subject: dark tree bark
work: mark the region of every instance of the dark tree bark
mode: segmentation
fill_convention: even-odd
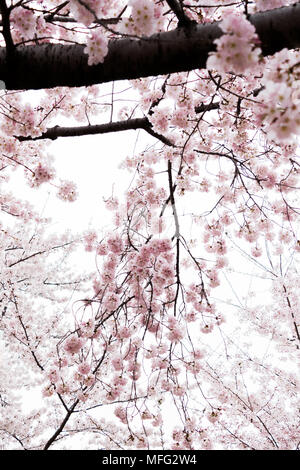
[[[37,137],[30,137],[15,136],[20,142],[46,139],[55,140],[60,137],[76,137],[89,135],[102,134],[131,130],[143,129],[151,135],[161,141],[166,145],[173,146],[171,141],[162,135],[157,133],[153,130],[152,126],[147,117],[142,118],[137,118],[120,121],[94,125],[69,127],[55,126],[50,128],[44,133]]]
[[[126,120],[93,125],[64,127],[62,126],[56,126],[49,128],[43,133],[36,137],[26,136],[28,137],[20,136],[15,136],[20,142],[29,141],[34,141],[44,139],[56,140],[57,138],[64,137],[76,137],[89,135],[102,134],[131,130],[143,129],[144,130],[167,145],[173,146],[172,142],[162,135],[157,133],[153,129],[151,123],[146,116],[142,118],[134,118]],[[219,103],[202,104],[196,107],[195,108],[195,113],[204,113],[211,110],[215,110],[219,108]]]
[[[109,45],[109,52],[103,63],[96,66],[88,66],[87,59],[83,45],[67,45],[47,44],[18,47],[11,61],[6,62],[6,48],[0,48],[0,79],[4,80],[7,89],[39,89],[60,86],[77,87],[103,83],[115,80],[129,79],[170,73],[205,68],[209,52],[214,50],[213,41],[223,34],[217,23],[198,25],[192,23],[189,27],[181,28],[138,40],[128,38],[112,40]],[[254,26],[261,41],[261,47],[264,55],[271,55],[284,48],[294,49],[300,46],[300,3],[291,6],[259,13],[252,15],[249,19]]]

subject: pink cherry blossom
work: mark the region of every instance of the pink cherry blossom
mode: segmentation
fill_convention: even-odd
[[[104,33],[101,29],[96,29],[98,30],[93,31],[88,39],[86,48],[84,50],[85,53],[88,54],[88,65],[96,65],[103,62],[108,52],[108,39]]]
[[[64,180],[66,181],[61,181],[61,184],[59,188],[58,195],[59,198],[65,201],[73,202],[76,200],[77,196],[77,191],[76,186],[73,182]]]
[[[72,354],[78,353],[82,347],[83,346],[83,342],[81,339],[74,335],[71,335],[66,341],[64,345],[64,349],[67,353]]]

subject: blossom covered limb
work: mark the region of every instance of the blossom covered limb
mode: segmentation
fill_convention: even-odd
[[[36,137],[24,136],[16,136],[20,142],[26,141],[46,139],[55,140],[60,137],[77,137],[87,135],[91,135],[100,134],[130,130],[142,129],[144,130],[154,137],[160,140],[167,145],[173,145],[167,138],[162,135],[160,135],[152,129],[152,125],[146,117],[142,118],[138,118],[125,120],[123,121],[111,122],[103,124],[83,126],[71,127],[56,126],[49,128],[43,133]]]
[[[61,86],[79,87],[108,82],[114,80],[131,79],[196,69],[205,68],[208,55],[215,49],[214,41],[222,36],[222,31],[217,23],[192,26],[188,35],[181,28],[137,40],[129,38],[114,40],[109,43],[108,52],[102,63],[92,67],[88,65],[87,58],[82,45],[43,44],[23,46],[18,47],[13,63],[14,73],[12,74],[6,61],[6,53],[5,48],[0,48],[0,63],[1,73],[0,77],[5,83],[7,89],[37,89]],[[261,47],[263,55],[270,55],[285,48],[293,49],[299,47],[300,43],[299,23],[300,13],[300,4],[258,13],[249,16],[249,20],[254,27],[261,43]],[[30,68],[31,74],[25,73]]]
[[[103,133],[117,132],[129,130],[143,129],[151,135],[167,145],[171,146],[175,145],[165,137],[154,131],[150,122],[147,117],[142,118],[134,118],[126,120],[101,124],[84,126],[70,127],[56,126],[49,128],[44,132],[36,137],[26,136],[15,136],[20,142],[46,139],[55,140],[60,137],[77,137],[86,135],[105,134]],[[220,103],[213,103],[205,104],[201,104],[196,106],[195,111],[197,114],[207,112],[207,111],[219,109]]]

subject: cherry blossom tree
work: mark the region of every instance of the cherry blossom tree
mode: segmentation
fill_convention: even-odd
[[[299,449],[299,379],[297,375],[300,342],[297,256],[300,249],[298,229],[298,135],[300,131],[300,4],[287,0],[153,0],[28,0],[0,0],[2,35],[0,52],[1,168],[1,293],[0,432],[4,449],[135,449]],[[23,171],[25,182],[32,188],[49,185],[67,205],[76,200],[78,190],[73,182],[60,179],[48,142],[58,138],[96,134],[113,133],[141,128],[149,138],[143,151],[123,159],[122,168],[131,174],[131,184],[124,195],[113,195],[106,200],[107,211],[112,213],[113,225],[104,235],[84,228],[82,234],[48,235],[46,220],[41,219],[28,204],[12,195],[13,170]],[[97,270],[90,275],[74,274],[68,264],[68,253],[79,244],[96,256]],[[242,278],[234,275],[245,267],[251,271],[253,287],[243,294]],[[38,395],[36,409],[24,409],[23,399],[28,391]],[[103,96],[101,84],[113,82],[110,98]],[[232,297],[223,297],[226,280],[231,284]],[[119,80],[127,80],[125,90],[116,91]],[[61,126],[69,120],[79,125]]]

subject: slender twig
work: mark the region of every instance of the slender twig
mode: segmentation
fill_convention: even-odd
[[[59,427],[47,442],[44,447],[43,450],[47,450],[61,433],[69,420],[76,407],[79,402],[79,399],[77,399],[73,404],[67,413],[64,419]]]

